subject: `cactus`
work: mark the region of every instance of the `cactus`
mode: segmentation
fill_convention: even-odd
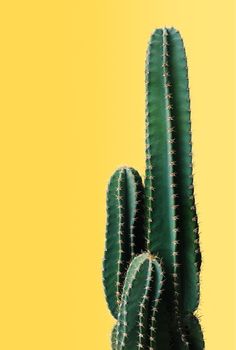
[[[200,350],[204,349],[204,341],[199,321],[194,314],[199,304],[199,277],[201,265],[201,256],[199,242],[198,223],[193,188],[190,104],[186,55],[182,39],[178,31],[172,28],[155,29],[148,46],[146,66],[146,169],[145,184],[143,188],[141,176],[133,168],[123,167],[114,172],[108,187],[107,200],[107,220],[106,247],[103,265],[103,278],[106,297],[110,311],[117,321],[112,333],[112,350],[170,350]]]
[[[125,275],[131,260],[134,256],[142,252],[145,243],[144,236],[143,212],[144,208],[144,191],[141,178],[136,170],[129,168],[120,168],[112,176],[108,187],[107,200],[107,232],[106,247],[104,263],[104,283],[108,305],[113,316],[117,319],[118,313],[118,309],[121,297]]]

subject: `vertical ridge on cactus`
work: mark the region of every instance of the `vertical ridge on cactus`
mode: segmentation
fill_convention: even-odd
[[[153,334],[157,332],[156,325],[151,318],[156,318],[156,309],[157,311],[161,300],[161,296],[163,283],[163,276],[160,262],[154,257],[151,256],[147,253],[143,253],[133,259],[127,272],[120,307],[117,326],[117,350],[130,349],[130,350],[138,348],[143,349],[147,349],[156,343],[156,338]]]
[[[198,274],[201,262],[201,257],[198,242],[198,228],[196,211],[193,192],[191,145],[190,106],[186,57],[182,39],[178,31],[164,28],[156,30],[152,35],[148,50],[146,71],[147,101],[147,164],[145,188],[146,194],[146,202],[147,234],[150,240],[149,249],[154,253],[158,252],[163,257],[167,274],[174,276],[173,287],[175,295],[179,297],[184,312],[192,312],[197,308],[199,299],[199,285]],[[152,211],[147,210],[152,206]]]
[[[111,344],[112,350],[115,350],[117,346],[116,345],[116,341],[117,329],[117,325],[116,323],[112,330],[111,339]]]
[[[186,55],[183,41],[178,31],[173,28],[156,29],[151,37],[147,52],[146,69],[146,163],[145,188],[143,188],[141,178],[135,169],[125,167],[117,170],[112,177],[108,188],[107,213],[108,211],[106,246],[104,261],[104,285],[109,308],[118,321],[112,335],[112,349],[117,350],[164,350],[175,349],[204,350],[204,341],[199,321],[193,314],[199,305],[199,277],[201,265],[201,256],[199,241],[198,223],[193,189],[191,128],[189,87]],[[141,305],[145,305],[143,311]]]
[[[118,306],[120,302],[125,274],[131,260],[135,254],[139,254],[144,249],[143,216],[142,217],[143,207],[143,199],[144,191],[141,178],[137,171],[132,168],[122,167],[115,172],[111,178],[108,188],[107,197],[107,211],[108,215],[107,220],[106,248],[103,267],[103,276],[106,295],[109,308],[113,316],[117,319],[118,310]]]

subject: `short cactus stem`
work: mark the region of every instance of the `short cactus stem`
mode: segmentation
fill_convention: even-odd
[[[157,258],[154,257],[147,253],[143,253],[133,259],[127,272],[119,311],[117,327],[117,333],[116,338],[117,350],[130,349],[148,349],[156,343],[156,338],[154,334],[157,332],[156,324],[153,319],[157,320],[157,311],[161,300],[161,296],[163,285],[163,273],[161,265]]]
[[[143,209],[143,199],[144,191],[141,178],[135,169],[126,167],[121,167],[113,175],[108,186],[107,197],[107,224],[106,247],[103,266],[103,276],[105,289],[108,305],[113,316],[117,318],[118,308],[120,302],[125,274],[131,260],[135,255],[140,253],[144,250],[143,219],[142,215]]]

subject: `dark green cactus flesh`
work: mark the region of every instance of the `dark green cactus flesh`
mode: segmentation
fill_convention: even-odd
[[[151,252],[160,254],[163,259],[165,268],[167,274],[174,277],[170,289],[170,298],[173,298],[173,292],[178,297],[183,313],[193,312],[198,305],[199,294],[198,275],[201,260],[198,242],[198,227],[193,192],[192,164],[191,149],[190,107],[186,57],[182,40],[179,33],[174,29],[156,30],[151,39],[148,52],[146,77],[147,91],[147,135],[146,139],[147,153],[147,163],[145,188],[146,194],[146,222],[149,248]]]
[[[108,216],[107,223],[106,247],[103,270],[104,285],[108,304],[112,314],[116,319],[118,315],[118,308],[120,301],[126,272],[132,258],[137,254],[144,250],[143,212],[144,191],[141,178],[135,169],[124,167],[117,170],[112,176],[108,187],[107,198],[107,212]]]
[[[167,323],[163,324],[163,311],[161,295],[163,284],[163,272],[160,261],[156,257],[152,256],[148,253],[143,253],[133,259],[127,272],[123,290],[122,298],[120,306],[117,326],[116,331],[116,349],[122,350],[125,349],[138,349],[136,348],[149,349],[164,346],[169,340],[167,331],[168,327]],[[160,325],[161,334],[157,338],[157,333]]]
[[[186,316],[183,320],[183,325],[185,330],[186,336],[188,340],[189,344],[191,344],[191,350],[200,350],[204,348],[204,341],[203,336],[200,325],[199,320],[193,315],[188,315],[190,316]]]
[[[190,104],[187,63],[183,41],[178,31],[172,28],[155,29],[149,44],[146,65],[146,166],[145,189],[143,189],[141,177],[134,169],[126,167],[118,169],[113,175],[108,187],[107,204],[108,219],[107,224],[106,249],[104,260],[104,284],[108,305],[114,317],[118,320],[112,334],[112,349],[117,350],[155,350],[181,349],[200,350],[204,349],[204,342],[200,325],[198,320],[193,314],[199,305],[199,278],[201,263],[201,256],[199,242],[198,223],[193,188]]]

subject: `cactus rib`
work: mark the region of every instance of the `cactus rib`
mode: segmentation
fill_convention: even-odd
[[[125,274],[131,259],[134,255],[140,253],[144,250],[143,219],[141,213],[143,209],[143,187],[141,178],[138,173],[132,168],[123,167],[117,170],[113,175],[108,186],[107,199],[107,223],[106,246],[103,267],[103,278],[106,296],[109,308],[113,316],[117,319],[118,311],[118,306],[120,302]]]
[[[117,338],[116,342],[117,346],[116,350],[131,349],[149,349],[151,345],[150,344],[154,345],[155,341],[153,334],[157,332],[157,329],[153,329],[154,325],[152,318],[156,316],[156,312],[159,303],[162,290],[163,280],[163,275],[160,263],[155,257],[151,256],[147,253],[143,253],[133,259],[127,272],[119,311],[117,331]]]
[[[175,29],[165,29],[157,29],[152,36],[149,46],[147,58],[146,76],[147,94],[146,100],[147,110],[147,165],[145,186],[146,196],[146,227],[150,250],[154,253],[158,253],[163,259],[167,274],[171,277],[172,283],[169,287],[170,293],[169,298],[172,299],[174,293],[176,302],[184,313],[191,313],[197,308],[199,297],[199,283],[198,276],[200,268],[201,258],[198,243],[198,225],[193,190],[191,147],[190,107],[188,81],[186,66],[186,56],[181,37]]]

